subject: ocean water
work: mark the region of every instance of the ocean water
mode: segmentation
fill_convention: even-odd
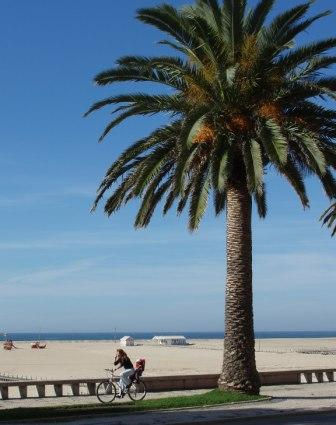
[[[191,332],[187,331],[165,332],[132,332],[127,331],[123,332],[72,332],[49,333],[45,332],[37,333],[26,333],[8,332],[6,337],[16,341],[52,340],[57,341],[73,341],[96,340],[118,340],[125,335],[129,335],[136,339],[151,339],[156,335],[183,335],[188,339],[221,339],[225,336],[223,332]],[[336,331],[268,331],[260,332],[256,331],[254,336],[258,339],[279,338],[329,338],[336,337]],[[5,334],[0,334],[0,340],[5,340]]]

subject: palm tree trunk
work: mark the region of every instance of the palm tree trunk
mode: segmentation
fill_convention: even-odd
[[[251,197],[245,185],[236,182],[228,188],[227,195],[227,271],[226,290],[225,323],[224,356],[222,373],[218,382],[219,388],[240,391],[255,394],[259,394],[260,383],[255,360],[253,318],[252,291],[252,266]]]

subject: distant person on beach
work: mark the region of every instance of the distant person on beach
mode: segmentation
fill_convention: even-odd
[[[116,396],[121,397],[122,397],[126,394],[127,390],[127,387],[130,383],[130,376],[135,372],[131,361],[124,350],[120,349],[117,349],[116,355],[115,357],[114,366],[120,365],[115,370],[122,368],[126,369],[120,374],[119,388],[120,386],[121,393]]]
[[[17,349],[17,347],[16,347],[11,339],[8,339],[4,342],[3,347],[4,345],[4,349],[9,350],[13,349],[11,348]]]
[[[40,341],[35,341],[35,342],[31,344],[31,348],[34,349],[44,349],[46,348],[46,344],[41,344]]]

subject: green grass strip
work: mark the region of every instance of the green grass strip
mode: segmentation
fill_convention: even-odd
[[[0,410],[0,422],[10,420],[48,418],[65,417],[98,414],[109,414],[129,413],[153,410],[166,409],[172,409],[190,407],[211,406],[211,405],[258,400],[264,399],[266,397],[249,395],[235,392],[227,392],[216,389],[205,393],[188,396],[179,396],[131,402],[120,403],[114,402],[109,405],[97,404],[86,404],[66,406],[58,406],[23,408],[17,408]]]

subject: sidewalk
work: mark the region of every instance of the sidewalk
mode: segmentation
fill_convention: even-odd
[[[71,425],[157,425],[180,424],[188,424],[192,423],[195,425],[208,422],[218,422],[229,423],[234,420],[255,417],[264,417],[278,415],[287,415],[306,412],[336,410],[336,383],[327,383],[319,384],[315,384],[309,384],[263,387],[261,392],[262,394],[272,396],[272,400],[262,402],[220,406],[208,408],[195,408],[179,410],[141,413],[129,415],[116,415],[90,417],[79,419],[67,419],[64,423]],[[52,421],[35,421],[29,422],[25,422],[26,425],[45,424],[56,423]],[[15,407],[28,407],[22,405],[28,400],[20,400]],[[1,407],[4,408],[5,402],[1,402]],[[58,398],[58,405],[62,403]],[[75,399],[71,399],[73,405]],[[7,422],[1,422],[1,424],[7,424]],[[63,423],[63,421],[58,421],[58,423]]]

